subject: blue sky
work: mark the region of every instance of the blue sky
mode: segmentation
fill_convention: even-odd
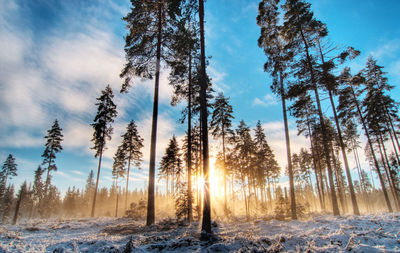
[[[121,140],[120,136],[131,119],[136,120],[141,134],[145,139],[143,171],[139,171],[135,168],[130,180],[132,188],[145,186],[148,166],[152,103],[153,81],[138,80],[128,94],[118,94],[121,82],[118,76],[124,63],[123,38],[126,32],[122,18],[129,10],[129,0],[66,1],[46,0],[29,1],[7,0],[0,3],[0,162],[4,162],[8,154],[12,153],[17,159],[19,176],[12,180],[17,186],[24,180],[32,181],[34,171],[40,163],[45,141],[43,137],[55,119],[59,120],[64,136],[63,151],[57,155],[56,161],[59,171],[53,174],[53,183],[63,191],[73,185],[83,188],[89,171],[97,169],[97,160],[90,149],[92,133],[91,124],[96,111],[95,99],[106,85],[110,84],[116,94],[115,99],[119,113],[115,123],[113,139],[108,144],[100,178],[100,186],[111,186],[112,157]],[[222,91],[231,98],[237,124],[241,118],[253,127],[259,119],[265,127],[268,140],[275,152],[280,166],[285,167],[285,155],[281,105],[269,89],[271,79],[263,71],[264,53],[257,45],[259,29],[256,24],[258,1],[248,0],[209,0],[206,4],[206,53],[212,56],[208,70],[217,91]],[[332,42],[344,46],[352,46],[361,51],[361,56],[349,64],[355,71],[361,69],[369,55],[373,55],[388,73],[389,81],[395,87],[392,96],[400,102],[400,28],[398,24],[399,0],[374,1],[312,0],[312,8],[318,19],[327,24]],[[178,123],[181,107],[173,108],[169,105],[171,90],[167,83],[168,70],[164,69],[161,76],[161,86],[157,154],[159,159],[162,155],[171,135],[182,136],[185,128]],[[302,146],[308,146],[305,139],[296,135],[294,119],[290,119],[292,145],[295,152]],[[324,105],[324,111],[330,115],[330,105]]]

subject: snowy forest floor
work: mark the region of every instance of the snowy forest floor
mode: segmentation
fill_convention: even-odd
[[[156,226],[144,227],[144,221],[138,222],[125,218],[61,219],[21,221],[18,226],[0,225],[0,252],[125,252],[129,243],[132,252],[276,252],[400,252],[400,213],[358,216],[347,215],[339,217],[317,214],[306,220],[298,221],[257,220],[249,222],[240,219],[233,222],[213,222],[213,230],[215,237],[212,241],[206,242],[199,240],[200,234],[199,223],[195,222],[188,227],[169,220],[160,221]]]

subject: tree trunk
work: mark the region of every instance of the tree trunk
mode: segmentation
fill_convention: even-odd
[[[400,151],[400,146],[399,141],[397,135],[397,134],[393,125],[392,119],[390,115],[386,106],[385,104],[385,110],[389,120],[390,125],[394,135],[394,137],[396,141],[398,150]]]
[[[128,161],[127,176],[126,182],[125,195],[125,212],[127,209],[127,202],[128,194],[129,190],[128,187],[130,172],[131,156],[132,156],[131,151],[133,149],[130,149]]]
[[[19,195],[18,201],[17,201],[14,215],[12,224],[15,225],[17,221],[18,217],[18,215],[21,203],[25,193],[22,189]]]
[[[158,31],[157,38],[156,61],[155,84],[154,90],[153,111],[151,137],[150,157],[149,172],[148,197],[147,213],[146,226],[154,225],[155,221],[155,171],[156,149],[157,128],[158,112],[159,83],[160,71],[161,52],[162,34],[162,3],[159,3],[158,8]]]
[[[315,156],[313,142],[311,128],[309,118],[307,114],[307,124],[310,141],[310,145],[312,157],[313,165],[315,174],[317,189],[317,191],[319,198],[321,210],[325,210],[325,206],[324,204],[322,195],[319,183],[318,175],[317,171],[316,158]]]
[[[335,122],[338,134],[340,147],[341,147],[342,154],[344,162],[346,174],[348,182],[349,188],[352,204],[353,210],[353,214],[358,215],[360,214],[358,205],[357,203],[355,194],[352,180],[347,158],[346,149],[342,136],[341,128],[339,122],[336,111],[336,109],[333,98],[332,90],[328,87],[327,87],[329,94],[330,102],[331,104]],[[322,52],[321,46],[318,39],[318,41],[317,41],[322,63],[323,64],[325,64],[324,56]]]
[[[343,140],[340,126],[336,111],[336,108],[333,99],[332,91],[329,88],[329,94],[330,100],[332,107],[333,112],[336,126],[339,138],[339,141],[342,153],[345,169],[347,180],[348,182],[350,195],[353,209],[353,214],[358,215],[360,215],[360,213],[358,205],[356,199],[354,188],[352,180],[346,152],[346,148]]]
[[[189,53],[189,59],[188,88],[188,144],[188,165],[187,163],[188,169],[188,218],[187,216],[189,224],[193,219],[192,208],[192,194],[191,190],[192,186],[192,171],[191,173],[192,167],[192,144],[191,123],[191,112],[192,80],[192,64],[191,53]]]
[[[393,148],[394,152],[395,150],[396,159],[399,165],[400,165],[400,160],[398,152],[396,147],[395,144],[391,129],[390,128],[388,123],[387,125],[387,129],[389,133],[391,140]]]
[[[317,161],[319,170],[319,174],[321,193],[323,206],[322,209],[324,212],[326,209],[325,192],[325,186],[323,177],[322,164],[321,166],[320,154],[318,149],[315,149],[315,151],[317,155]],[[328,188],[328,186],[326,187]],[[328,190],[330,189],[326,189]]]
[[[208,142],[208,129],[207,114],[206,91],[207,87],[206,78],[206,73],[205,50],[204,27],[204,0],[199,0],[199,10],[200,30],[201,52],[201,75],[200,110],[202,125],[203,155],[204,186],[204,200],[202,226],[202,239],[209,239],[209,236],[206,234],[212,234],[211,227],[211,203],[209,183],[209,165]]]
[[[118,186],[118,176],[117,174],[116,181],[116,206],[115,213],[115,217],[118,217],[118,207],[119,201]]]
[[[52,158],[53,148],[51,148],[50,155],[50,157],[48,165],[46,180],[45,185],[45,193],[47,196],[47,193],[50,181],[50,169]]]
[[[291,211],[291,217],[294,221],[295,220],[297,219],[296,208],[295,193],[294,184],[293,171],[291,158],[291,154],[290,139],[288,126],[287,117],[286,104],[285,97],[285,93],[283,81],[283,77],[281,72],[279,72],[280,85],[280,89],[282,104],[284,123],[285,133],[287,161],[288,165],[289,181],[290,189]]]
[[[341,181],[342,174],[341,176],[340,170],[336,162],[336,158],[332,142],[331,143],[332,161],[333,166],[335,174],[337,189],[339,197],[339,198],[343,212],[344,213],[348,212],[347,211],[347,207],[345,203],[346,200],[345,199],[343,192],[343,186],[341,182],[342,180]]]
[[[365,121],[358,103],[357,100],[353,87],[350,84],[351,91],[353,96],[354,102],[357,108],[358,113],[367,138],[371,153],[372,153],[373,158],[374,162],[377,172],[378,176],[382,189],[387,206],[389,212],[393,212],[393,211],[387,192],[382,176],[380,171],[379,164],[376,157],[375,152],[372,145],[372,141],[369,134],[368,129],[366,126]]]
[[[336,216],[340,215],[338,204],[336,196],[332,170],[330,162],[331,161],[328,143],[328,140],[326,128],[320,102],[318,90],[316,81],[314,77],[314,73],[313,68],[311,62],[311,58],[309,54],[309,48],[304,36],[303,31],[300,29],[301,36],[305,47],[305,52],[306,54],[308,67],[310,72],[311,82],[313,86],[314,91],[317,105],[318,113],[322,130],[323,144],[326,161],[327,165],[329,181],[330,186],[331,190],[331,195],[333,214]]]
[[[248,205],[247,195],[246,193],[245,180],[242,174],[241,177],[242,185],[243,195],[245,206],[246,220],[249,221]]]
[[[224,211],[226,216],[228,214],[227,199],[227,178],[226,173],[227,175],[226,166],[226,157],[225,140],[225,133],[224,124],[222,124],[222,138],[223,156],[223,171],[224,189]]]
[[[384,141],[380,132],[379,134],[380,144],[378,140],[379,147],[381,154],[382,160],[385,164],[386,161],[387,168],[386,166],[385,170],[388,180],[389,185],[390,185],[394,200],[397,210],[399,210],[399,201],[397,193],[396,195],[396,190],[394,181],[392,176],[390,172],[390,166],[387,155],[386,150],[384,143]],[[384,156],[383,158],[381,147],[382,146]]]
[[[97,196],[98,186],[100,171],[102,158],[103,146],[102,144],[100,151],[100,153],[98,167],[97,175],[95,188],[93,202],[92,201],[91,217],[94,217],[95,211],[96,202]]]

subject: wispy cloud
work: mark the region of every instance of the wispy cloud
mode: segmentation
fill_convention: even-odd
[[[282,170],[281,172],[282,176],[287,165],[287,154],[285,142],[285,137],[284,126],[283,122],[279,121],[272,121],[274,122],[269,122],[262,125],[264,129],[267,136],[267,140],[271,147]],[[302,147],[308,147],[309,143],[307,139],[303,136],[297,136],[297,129],[290,127],[289,123],[289,130],[291,150],[292,154],[299,152]]]
[[[225,92],[230,90],[230,87],[224,82],[224,78],[228,75],[226,73],[218,69],[218,68],[215,63],[216,62],[211,61],[211,67],[210,65],[207,69],[209,75],[210,75],[214,90],[217,92]]]
[[[278,102],[275,97],[271,94],[266,94],[264,97],[260,98],[258,97],[254,98],[253,102],[253,106],[260,106],[267,107],[269,106],[278,104]]]
[[[71,174],[72,173],[76,174],[80,176],[84,176],[87,174],[80,171],[75,170],[71,170]]]
[[[72,180],[76,182],[84,182],[85,180],[80,177],[71,176],[69,173],[66,173],[62,171],[56,171],[55,174],[60,176],[66,179],[68,179]]]
[[[397,59],[396,55],[398,55],[396,53],[400,51],[400,40],[398,39],[394,40],[386,41],[383,43],[377,48],[370,53],[373,57],[379,60],[383,60],[385,58],[392,58]]]

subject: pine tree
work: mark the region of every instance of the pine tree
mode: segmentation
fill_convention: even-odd
[[[2,201],[6,192],[7,188],[7,180],[12,178],[13,177],[17,176],[17,168],[16,159],[11,155],[13,154],[9,154],[9,155],[4,163],[0,172],[0,202]]]
[[[233,130],[231,129],[232,125],[233,113],[232,107],[229,103],[229,98],[225,97],[221,91],[215,99],[215,101],[212,106],[214,110],[212,116],[210,123],[210,128],[212,135],[216,138],[222,138],[222,149],[224,165],[226,162],[226,144],[227,138],[233,136]],[[225,164],[223,168],[224,182],[224,206],[226,213],[228,208],[227,205],[227,188],[226,184],[227,180],[226,175],[227,173]]]
[[[307,92],[307,90],[300,86],[296,85],[292,85],[288,92],[288,96],[295,99],[294,103],[289,107],[289,109],[292,115],[297,118],[296,123],[297,123],[298,135],[303,134],[307,138],[309,138],[314,172],[318,195],[319,197],[321,210],[325,210],[324,186],[322,178],[322,172],[321,159],[319,159],[319,153],[320,153],[314,145],[315,141],[313,138],[314,135],[313,130],[317,123],[316,112],[317,110],[313,104],[311,96]]]
[[[288,49],[287,45],[282,37],[281,27],[278,26],[279,19],[278,21],[279,14],[278,10],[279,0],[262,0],[259,5],[259,14],[257,17],[257,23],[261,28],[261,34],[258,43],[259,47],[263,48],[268,59],[264,66],[264,70],[271,73],[273,78],[273,83],[271,88],[275,94],[280,95],[282,104],[284,122],[288,169],[289,175],[291,206],[292,213],[291,214],[292,219],[297,219],[296,210],[296,206],[293,175],[291,157],[290,139],[287,119],[286,98],[286,93],[284,85],[285,79],[287,76],[286,70],[288,63],[291,59],[291,53]]]
[[[258,121],[255,129],[254,130],[254,135],[255,157],[255,163],[254,161],[255,167],[256,179],[262,190],[265,188],[265,178],[272,174],[279,174],[280,168],[273,152],[267,141],[265,133],[260,121]]]
[[[124,158],[128,165],[127,170],[126,177],[125,200],[125,212],[127,209],[127,200],[129,188],[128,187],[130,172],[130,167],[132,162],[136,167],[139,167],[142,161],[143,154],[142,154],[141,150],[144,146],[143,143],[144,139],[140,136],[135,123],[133,120],[127,126],[126,134],[122,135],[123,139],[122,144],[120,148],[123,149],[124,154]]]
[[[53,125],[49,131],[48,129],[48,133],[45,137],[46,141],[44,153],[43,152],[42,156],[44,159],[42,163],[42,165],[47,165],[47,174],[45,184],[45,192],[47,195],[48,188],[50,184],[50,171],[55,170],[53,171],[57,171],[57,168],[55,162],[56,157],[56,153],[60,152],[62,149],[61,143],[63,140],[62,130],[59,126],[57,119],[56,118]]]
[[[175,183],[182,174],[183,173],[182,162],[180,156],[180,151],[179,146],[175,137],[174,135],[170,140],[165,152],[165,153],[161,160],[160,165],[160,173],[163,177],[170,178],[171,178],[171,188],[172,194],[175,198]]]
[[[319,95],[317,71],[316,57],[311,54],[311,50],[315,47],[315,41],[324,37],[327,35],[327,30],[325,24],[315,19],[313,13],[310,9],[310,4],[300,0],[287,0],[283,6],[285,11],[284,18],[284,24],[282,29],[285,39],[289,42],[289,46],[297,58],[295,62],[291,64],[295,76],[301,80],[303,85],[309,90],[314,92],[320,124],[322,129],[323,145],[325,157],[327,164],[328,175],[331,192],[332,207],[334,216],[340,214],[338,206],[337,199],[334,189],[334,185],[333,174],[331,164],[331,158],[328,139],[325,133],[326,132],[326,128]]]
[[[155,77],[152,124],[151,137],[149,173],[148,198],[148,207],[147,226],[154,224],[155,218],[155,205],[154,201],[155,195],[155,170],[156,148],[157,125],[158,111],[159,82],[161,59],[165,59],[167,55],[163,54],[166,50],[165,46],[173,27],[174,21],[179,13],[182,0],[161,0],[157,1],[137,0],[131,0],[132,7],[129,13],[122,19],[127,23],[127,27],[129,31],[126,37],[125,51],[126,53],[127,63],[122,71],[120,76],[125,78],[122,87],[121,92],[126,92],[130,86],[131,79],[135,76],[145,78],[150,78]]]
[[[45,203],[46,203],[44,216],[47,217],[58,214],[60,211],[61,206],[62,204],[61,195],[59,191],[56,186],[54,186],[50,185],[49,189],[48,194],[46,197]]]
[[[98,102],[95,106],[98,106],[98,110],[94,120],[94,123],[90,125],[93,127],[94,131],[92,140],[94,145],[91,149],[95,150],[95,157],[99,157],[98,169],[97,174],[96,183],[92,205],[91,213],[91,217],[94,217],[95,211],[96,200],[100,171],[103,151],[106,149],[106,144],[107,140],[111,140],[111,136],[113,129],[111,125],[114,121],[114,119],[117,115],[116,106],[113,101],[114,94],[108,84],[105,89],[101,92],[101,96],[97,98]]]
[[[19,191],[17,195],[17,201],[15,210],[13,218],[12,224],[15,225],[17,221],[20,209],[22,202],[27,194],[28,194],[28,190],[26,181],[24,181],[24,182],[21,186]]]
[[[383,92],[389,92],[393,87],[388,84],[388,80],[385,76],[385,74],[382,70],[382,66],[377,65],[377,61],[370,57],[367,62],[365,69],[363,71],[363,75],[365,79],[365,84],[366,94],[362,104],[364,107],[364,117],[370,131],[370,134],[374,136],[378,140],[377,144],[382,147],[383,155],[381,151],[382,161],[386,161],[386,166],[383,162],[389,185],[397,208],[400,208],[400,202],[399,197],[395,190],[394,181],[389,170],[390,166],[388,162],[387,155],[383,135],[390,131],[387,127],[387,122],[389,122],[388,114],[386,112],[385,108],[393,107],[393,100]]]
[[[3,221],[7,221],[9,217],[14,201],[14,185],[9,185],[6,189],[3,199],[2,210],[2,219]]]
[[[346,151],[346,147],[342,135],[342,131],[337,114],[335,105],[333,95],[337,93],[339,84],[336,77],[332,73],[339,64],[343,63],[347,58],[352,59],[359,55],[360,52],[350,47],[345,50],[338,55],[327,59],[327,53],[332,51],[336,48],[326,48],[326,46],[322,45],[320,40],[317,38],[317,48],[319,49],[321,62],[320,81],[328,91],[329,97],[337,131],[339,143],[343,158],[349,189],[354,214],[359,215],[360,213],[357,202],[354,190],[349,166]]]
[[[121,145],[120,147],[118,147],[117,151],[113,159],[114,159],[112,174],[114,179],[115,179],[116,195],[116,206],[115,217],[118,217],[118,204],[119,200],[118,187],[118,179],[125,176],[126,155],[125,151]]]
[[[174,90],[173,96],[171,101],[171,105],[175,106],[183,99],[187,99],[187,107],[182,111],[183,117],[181,121],[183,124],[185,116],[187,116],[187,126],[188,136],[191,136],[193,107],[193,103],[196,95],[193,88],[194,80],[192,71],[198,69],[199,59],[199,44],[196,23],[192,21],[195,19],[194,15],[196,11],[196,3],[192,0],[185,2],[181,19],[177,21],[170,48],[171,52],[171,56],[168,63],[171,68],[169,79],[169,83],[173,86]],[[191,192],[192,186],[192,159],[187,159],[188,181],[187,193],[189,205],[187,216],[188,216],[188,223],[193,219],[192,210],[192,196]],[[191,138],[188,138],[187,147],[188,157],[192,156]]]
[[[364,81],[364,79],[361,73],[353,77],[350,72],[350,68],[345,68],[341,74],[339,78],[340,83],[346,87],[341,89],[339,99],[340,103],[338,109],[340,111],[339,115],[343,118],[349,120],[352,116],[357,115],[358,119],[361,123],[368,141],[368,145],[370,149],[370,153],[375,166],[376,171],[381,185],[387,207],[389,212],[393,211],[387,192],[384,180],[383,179],[373,145],[372,139],[369,133],[369,129],[367,127],[366,122],[361,110],[360,102],[357,97],[361,94],[356,88],[358,86]],[[350,110],[348,109],[354,108],[354,110]]]
[[[252,140],[250,127],[242,120],[241,120],[238,127],[235,131],[236,132],[233,150],[228,156],[229,164],[235,171],[241,184],[244,197],[246,216],[247,220],[251,219],[250,218],[250,202],[249,198],[250,194],[250,187],[249,183],[255,168],[255,150],[256,150],[253,139]],[[248,189],[246,192],[246,185]]]
[[[76,206],[74,192],[75,194],[75,188],[71,189],[72,188],[68,187],[66,194],[63,200],[63,208],[67,215],[72,216],[72,215],[75,211]]]
[[[87,201],[93,196],[95,187],[94,174],[93,170],[90,170],[88,177],[86,181],[85,189],[84,194]]]
[[[42,212],[42,207],[43,203],[42,202],[44,195],[44,185],[42,180],[42,176],[44,171],[41,167],[42,166],[38,166],[34,173],[34,179],[32,191],[32,196],[34,205],[38,210],[39,214],[43,213]]]

